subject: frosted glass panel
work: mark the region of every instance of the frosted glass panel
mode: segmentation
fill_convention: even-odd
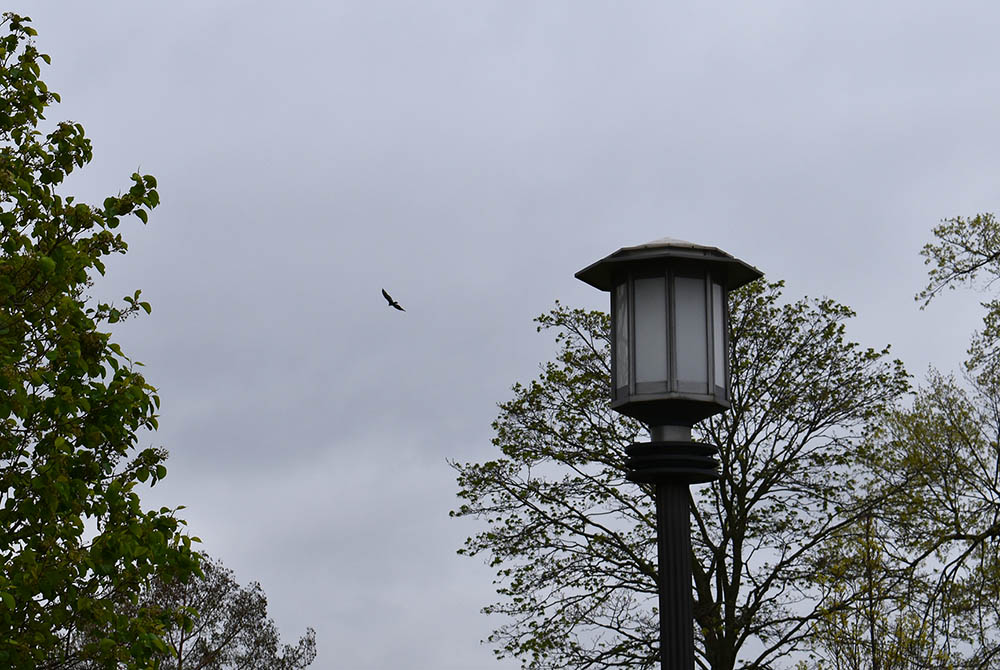
[[[667,362],[666,301],[665,277],[636,279],[634,283],[635,297],[635,371],[637,383],[650,382],[664,382],[668,379]]]
[[[708,374],[707,369],[707,324],[705,282],[701,278],[675,277],[676,320],[675,327],[677,342],[677,378],[679,383],[698,384],[707,391]]]
[[[714,357],[714,386],[725,388],[725,377],[727,358],[724,344],[724,319],[723,292],[721,284],[713,283],[712,290]]]
[[[623,283],[615,287],[614,313],[615,327],[615,388],[628,387],[629,354],[628,341],[628,307],[627,284]]]

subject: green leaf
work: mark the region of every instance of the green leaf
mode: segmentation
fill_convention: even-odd
[[[138,309],[152,311],[136,295],[126,310],[96,303],[89,296],[90,279],[108,269],[106,258],[129,249],[122,233],[113,232],[119,217],[133,210],[144,223],[158,200],[149,177],[138,180],[130,194],[97,199],[102,209],[56,191],[73,169],[87,166],[93,154],[81,124],[62,122],[43,137],[38,125],[58,98],[38,76],[47,57],[35,50],[27,18],[6,12],[0,22],[0,134],[2,138],[0,236],[0,526],[0,668],[31,668],[66,655],[85,656],[92,667],[154,668],[166,620],[159,614],[134,609],[136,587],[160,576],[184,579],[198,571],[190,546],[176,534],[183,521],[172,514],[143,510],[137,491],[139,482],[166,472],[159,460],[135,461],[140,431],[156,427],[155,389],[139,374],[121,348],[98,330],[102,323],[116,322]],[[67,629],[81,633],[79,638],[67,638]]]

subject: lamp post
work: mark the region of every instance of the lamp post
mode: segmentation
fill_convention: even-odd
[[[693,670],[694,664],[691,569],[689,485],[718,479],[715,447],[691,441],[693,423],[730,408],[728,292],[763,276],[759,270],[716,248],[665,237],[642,245],[622,248],[576,273],[576,278],[611,294],[612,334],[611,408],[648,424],[651,442],[630,444],[626,449],[627,479],[656,485],[661,670]]]

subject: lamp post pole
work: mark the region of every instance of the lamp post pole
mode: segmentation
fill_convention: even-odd
[[[626,446],[627,479],[634,482],[654,485],[656,499],[661,670],[694,670],[694,660],[689,485],[718,480],[717,448],[691,441],[691,425],[730,407],[727,293],[762,276],[762,272],[717,248],[666,238],[641,245],[623,248],[576,273],[576,278],[611,294],[612,330],[612,409],[648,424],[651,441]]]
[[[688,485],[673,483],[656,484],[657,533],[659,590],[660,648],[660,670],[691,670],[694,666],[694,656],[691,569],[690,517]]]
[[[691,441],[689,426],[650,426],[652,441],[647,443],[633,443],[626,448],[628,477],[633,482],[654,484],[656,497],[658,565],[658,593],[660,636],[660,670],[692,670],[694,666],[693,628],[689,488],[690,484],[707,482],[718,478],[715,447]]]

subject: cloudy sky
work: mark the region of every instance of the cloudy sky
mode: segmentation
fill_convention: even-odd
[[[40,49],[54,58],[42,77],[64,97],[48,119],[80,121],[95,144],[95,159],[64,190],[96,203],[126,187],[135,169],[157,176],[163,202],[144,228],[137,222],[126,231],[130,253],[114,262],[96,294],[116,298],[141,287],[154,313],[116,331],[125,351],[144,363],[163,400],[160,432],[143,440],[170,449],[170,476],[145,495],[150,505],[184,504],[190,530],[244,582],[260,580],[279,628],[291,640],[311,625],[318,631],[317,669],[469,670],[499,667],[483,640],[494,623],[477,611],[492,598],[492,572],[479,561],[454,555],[476,522],[449,519],[457,487],[446,461],[491,458],[490,423],[513,381],[531,379],[555,347],[530,321],[559,299],[568,305],[606,309],[606,296],[573,279],[574,272],[617,248],[669,236],[721,247],[787,283],[788,297],[828,295],[858,310],[849,334],[867,346],[890,344],[919,379],[929,366],[956,368],[980,316],[975,294],[950,294],[921,313],[912,299],[925,277],[919,250],[940,218],[999,209],[1000,7],[996,2],[717,2],[540,0],[113,1],[10,0],[8,7],[33,17]],[[404,305],[406,314],[386,308],[382,286]]]

